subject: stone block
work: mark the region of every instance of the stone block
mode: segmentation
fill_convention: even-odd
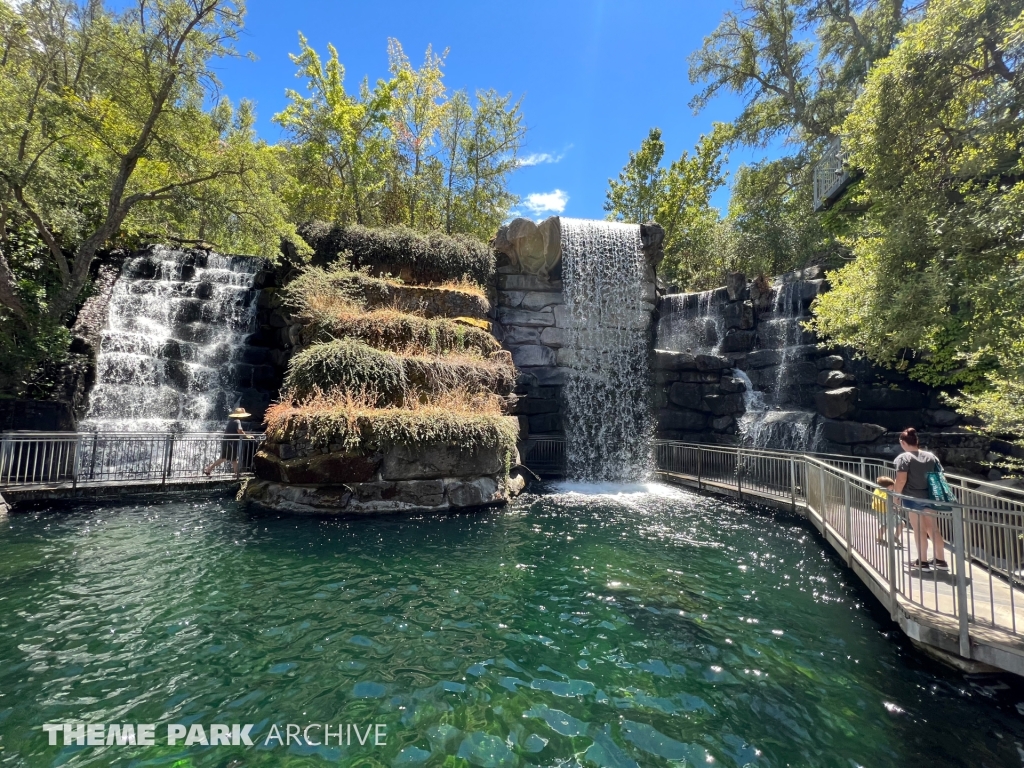
[[[853,375],[837,370],[826,369],[821,371],[817,376],[816,383],[820,386],[827,388],[836,388],[855,381],[855,377]]]
[[[841,370],[845,364],[844,358],[838,355],[828,355],[818,359],[817,366],[821,369]]]
[[[721,343],[720,350],[723,353],[741,353],[749,351],[754,345],[756,338],[756,332],[752,330],[738,330],[734,328],[728,331]]]
[[[566,345],[566,333],[564,329],[555,327],[547,327],[542,330],[540,336],[540,343],[557,349]]]
[[[554,366],[541,366],[524,369],[523,373],[532,375],[533,383],[537,386],[561,386],[565,384],[566,377],[566,373],[565,369]]]
[[[524,344],[537,344],[541,343],[542,330],[548,330],[537,327],[533,327],[513,325],[502,326],[504,333],[502,341],[505,345],[512,346]]]
[[[521,303],[522,309],[534,311],[540,310],[547,307],[564,304],[563,294],[560,292],[549,292],[529,291],[524,294]]]
[[[657,412],[657,426],[659,430],[669,430],[695,432],[705,429],[707,425],[707,415],[691,410],[682,411],[663,409]]]
[[[550,308],[539,311],[532,311],[499,307],[497,316],[500,323],[507,328],[509,326],[545,327],[555,325],[555,317]]]
[[[528,274],[498,274],[497,279],[498,289],[503,290],[536,291],[559,291],[563,288],[560,280],[552,280],[546,277]]]
[[[439,478],[431,480],[409,480],[395,482],[393,501],[425,508],[440,507],[444,501],[445,482]]]
[[[854,410],[858,392],[857,387],[844,387],[816,393],[815,400],[817,409],[826,419],[839,419],[847,416]]]
[[[728,358],[715,355],[703,354],[699,354],[695,356],[696,366],[698,371],[717,371],[732,368],[732,363]]]
[[[781,362],[781,355],[779,351],[775,350],[756,350],[747,355],[746,362],[747,367],[753,369],[764,368],[770,366],[778,366]]]
[[[655,371],[697,371],[697,364],[694,355],[687,353],[664,350],[655,350],[653,367]]]
[[[672,370],[655,370],[653,373],[653,379],[656,384],[668,384],[674,382],[679,381],[681,377],[681,372]]]
[[[726,394],[741,393],[746,392],[746,384],[742,379],[730,376],[723,376],[720,381],[720,387],[722,392]]]
[[[701,385],[696,383],[688,383],[676,382],[671,385],[668,395],[670,402],[682,408],[698,410],[702,410],[702,399],[703,395]]]
[[[753,305],[750,301],[736,301],[725,305],[722,310],[722,315],[726,328],[747,330],[755,327]]]
[[[856,418],[861,421],[879,424],[894,432],[899,432],[908,427],[914,427],[921,430],[927,425],[927,418],[922,410],[889,410],[861,409],[856,412]]]
[[[881,437],[887,432],[886,428],[880,425],[853,421],[839,421],[829,420],[823,422],[822,436],[829,441],[846,445],[872,442]]]
[[[744,400],[741,394],[720,395],[711,394],[704,396],[703,401],[709,411],[715,416],[722,416],[741,413],[745,410]]]
[[[557,399],[549,398],[526,397],[522,399],[516,404],[515,413],[519,415],[535,415],[560,412],[560,404]]]
[[[734,417],[730,415],[713,418],[711,421],[711,428],[717,432],[724,432],[730,429],[735,423]]]
[[[866,409],[889,410],[907,410],[923,408],[927,406],[927,399],[922,393],[914,391],[893,389],[886,387],[873,387],[861,390],[860,401],[860,407]]]
[[[554,305],[551,309],[553,313],[554,322],[552,324],[559,328],[568,328],[571,324],[571,319],[567,307],[563,304],[558,305]]]
[[[384,456],[381,472],[382,480],[402,480],[498,474],[503,464],[503,458],[495,448],[471,448],[441,443],[420,445],[397,445],[389,449]]]
[[[924,412],[930,424],[940,427],[947,427],[956,424],[960,417],[956,412],[946,409],[935,409]]]
[[[733,302],[742,301],[746,299],[748,294],[746,277],[743,273],[737,272],[732,272],[726,276],[725,286],[729,300]]]
[[[522,291],[498,291],[498,302],[499,306],[514,308],[519,308],[521,305],[526,292]]]
[[[529,430],[531,434],[559,432],[562,430],[562,421],[561,416],[557,413],[547,413],[545,414],[532,415],[528,417],[529,421]]]
[[[552,366],[556,364],[556,356],[555,352],[552,348],[541,345],[523,345],[514,347],[513,346],[512,353],[513,360],[517,367],[524,368],[536,366]]]
[[[575,349],[563,348],[558,348],[556,354],[556,364],[561,367],[575,367],[581,358],[581,354],[585,354]]]
[[[307,457],[284,460],[266,450],[260,450],[256,455],[253,462],[254,472],[259,479],[302,485],[341,485],[353,482],[363,482],[374,478],[383,458],[380,454],[333,453],[317,454]]]
[[[804,280],[801,284],[801,298],[805,301],[814,299],[826,288],[824,279],[814,279],[812,280]]]
[[[498,481],[491,477],[482,477],[469,480],[450,480],[445,482],[445,490],[450,508],[460,508],[487,505],[502,501],[503,497],[499,490]]]

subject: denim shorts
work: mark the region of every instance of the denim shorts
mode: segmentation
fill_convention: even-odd
[[[904,498],[902,501],[902,505],[905,510],[912,511],[919,511],[932,508],[932,502],[929,500],[913,500]]]

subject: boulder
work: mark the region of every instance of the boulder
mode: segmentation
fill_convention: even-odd
[[[857,387],[844,387],[816,393],[815,400],[817,409],[822,416],[829,419],[837,419],[847,417],[854,409],[858,394]]]
[[[736,328],[744,330],[748,330],[753,328],[755,323],[754,318],[754,311],[752,302],[748,301],[737,302],[739,301],[726,304],[722,311],[723,320],[725,324],[726,328]]]
[[[705,429],[707,425],[707,417],[703,414],[692,410],[680,411],[663,409],[657,412],[657,425],[659,430],[684,431],[695,432]]]
[[[445,490],[450,508],[460,508],[487,505],[497,503],[504,500],[499,488],[498,481],[491,477],[481,477],[470,480],[452,479],[445,481]]]
[[[754,345],[756,338],[756,332],[752,330],[743,330],[731,329],[726,334],[720,346],[721,353],[740,353],[749,351]]]
[[[661,225],[653,222],[649,222],[640,224],[640,229],[642,248],[649,268],[656,269],[664,257],[664,253],[663,246],[665,234],[664,229]]]
[[[734,417],[730,415],[726,415],[712,419],[711,424],[712,429],[717,432],[724,432],[731,428],[735,423]]]
[[[956,424],[960,417],[955,411],[944,409],[927,410],[925,414],[928,420],[932,425],[940,427],[947,427]]]
[[[922,393],[908,390],[893,389],[888,387],[873,387],[862,390],[860,398],[860,406],[865,409],[890,410],[909,410],[923,408],[928,404],[926,398]]]
[[[811,300],[818,296],[826,286],[824,279],[814,279],[812,280],[804,280],[801,284],[801,298],[806,301]]]
[[[556,364],[556,353],[552,348],[537,344],[539,345],[525,345],[517,346],[512,349],[512,357],[517,367],[524,368],[536,366],[552,366]]]
[[[819,386],[827,388],[836,388],[855,381],[855,376],[838,370],[823,370],[817,375],[816,382]]]
[[[498,305],[511,308],[519,308],[526,294],[526,291],[503,290],[498,292]]]
[[[825,369],[838,370],[843,368],[845,363],[844,358],[838,355],[828,355],[818,359],[817,366],[821,369]]]
[[[394,502],[419,508],[434,508],[443,506],[444,499],[445,483],[440,478],[430,480],[408,480],[396,482],[394,494],[392,498]]]
[[[729,300],[732,302],[742,301],[746,299],[748,295],[746,276],[738,271],[727,274],[725,286]]]
[[[540,366],[523,369],[523,374],[529,374],[532,376],[531,383],[536,386],[561,386],[565,384],[566,376],[566,369],[555,366]]]
[[[744,381],[738,377],[728,376],[723,376],[720,382],[720,387],[722,392],[727,394],[742,393],[746,391],[746,385]]]
[[[830,420],[823,422],[822,436],[829,441],[846,445],[850,445],[858,443],[867,443],[875,441],[887,432],[886,428],[880,425],[851,421],[836,421]]]
[[[702,410],[702,389],[700,384],[676,382],[671,385],[668,396],[670,402],[682,408],[698,410]]]
[[[743,396],[739,394],[720,395],[710,394],[704,397],[703,401],[708,410],[715,416],[722,416],[741,413],[745,411],[745,406]]]
[[[512,264],[517,265],[528,275],[547,276],[556,265],[561,257],[560,242],[560,223],[557,216],[553,216],[538,224],[527,218],[518,218],[500,228],[491,244],[495,250],[508,256]]]
[[[694,355],[697,371],[719,371],[728,368],[732,368],[732,363],[728,358],[721,356],[705,354]]]
[[[698,368],[695,356],[689,353],[677,352],[665,350],[655,350],[653,367],[655,371],[696,371]]]
[[[894,432],[899,432],[908,427],[914,427],[922,430],[926,425],[926,418],[924,412],[919,410],[891,410],[859,409],[856,414],[857,420],[880,424]]]
[[[746,364],[748,368],[756,369],[779,365],[781,362],[781,355],[778,350],[756,350],[747,355]]]
[[[504,459],[495,448],[477,447],[466,447],[442,443],[416,445],[397,445],[389,449],[384,456],[381,474],[383,480],[403,480],[486,475],[496,474],[502,469]]]

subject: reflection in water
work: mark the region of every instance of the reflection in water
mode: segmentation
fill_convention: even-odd
[[[1024,698],[1014,684],[993,698],[1003,679],[956,675],[921,659],[871,607],[871,598],[830,559],[809,526],[781,513],[756,512],[662,486],[565,485],[520,500],[507,511],[447,516],[339,520],[252,515],[227,500],[178,501],[13,517],[0,533],[0,733],[6,765],[158,764],[271,766],[374,760],[376,765],[667,765],[670,761],[731,766],[836,765],[903,765],[925,756],[930,766],[1018,765],[1024,727],[1012,706]],[[272,723],[387,723],[387,747],[99,747],[80,749],[47,746],[42,723],[65,722],[255,723],[254,734],[267,734]]]

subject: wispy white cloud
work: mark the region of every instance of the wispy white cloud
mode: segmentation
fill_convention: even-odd
[[[545,153],[532,153],[518,159],[517,163],[517,167],[529,167],[544,164],[554,164],[560,162],[565,156],[565,152],[557,154],[543,152]]]
[[[547,213],[561,214],[565,209],[570,196],[559,188],[549,192],[541,193],[537,192],[527,195],[521,203],[535,217]]]

